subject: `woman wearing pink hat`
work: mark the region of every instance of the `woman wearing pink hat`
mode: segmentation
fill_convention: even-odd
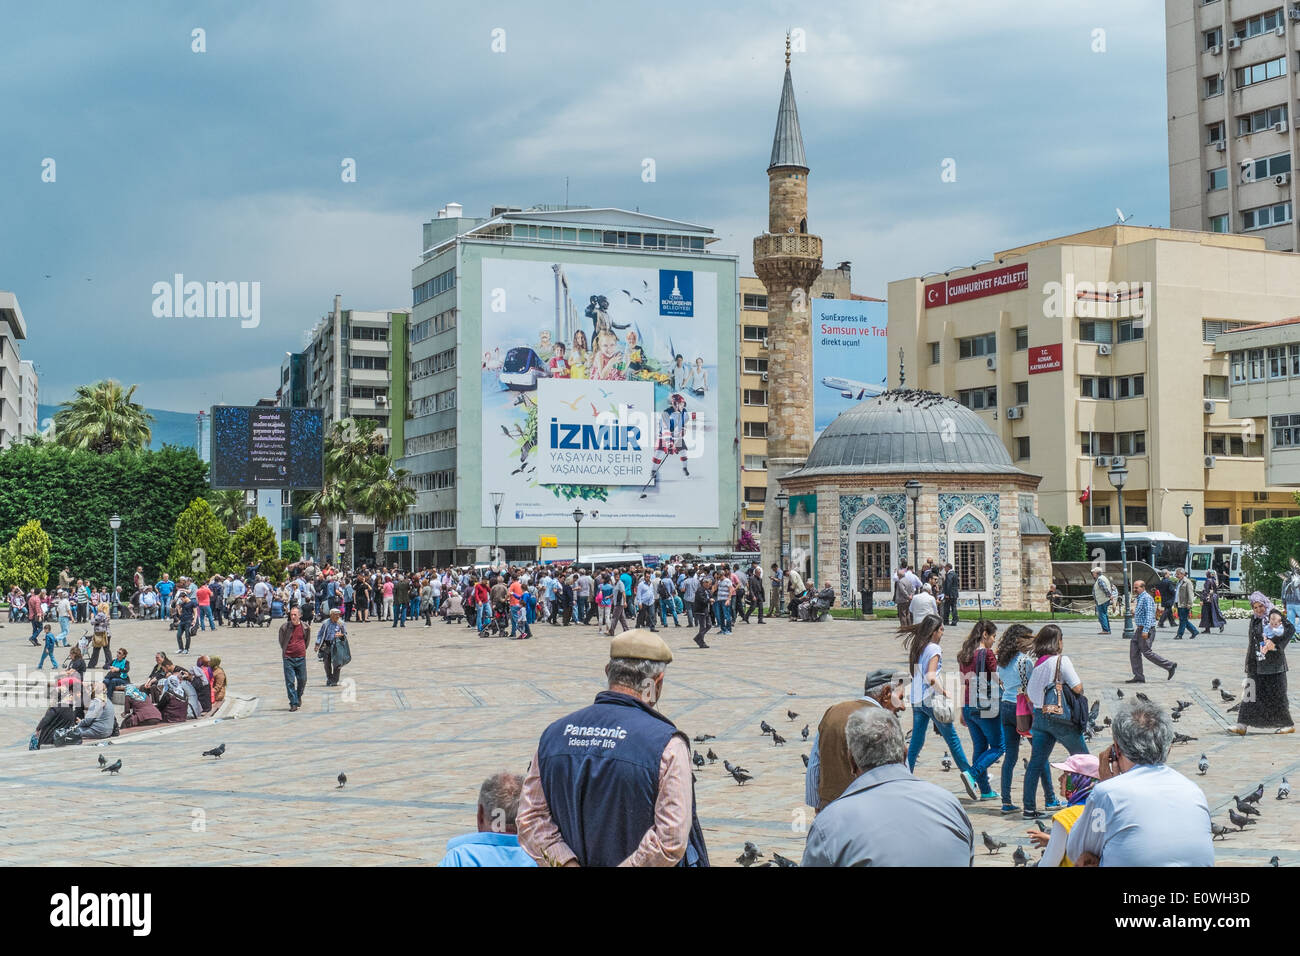
[[[1041,867],[1071,867],[1075,865],[1066,855],[1066,847],[1071,829],[1082,813],[1088,797],[1099,778],[1099,758],[1094,755],[1083,753],[1069,756],[1065,761],[1049,765],[1060,772],[1059,792],[1067,798],[1067,807],[1052,816],[1052,827],[1048,834],[1037,830],[1029,831],[1028,836],[1036,847],[1045,849],[1044,854],[1037,865]]]

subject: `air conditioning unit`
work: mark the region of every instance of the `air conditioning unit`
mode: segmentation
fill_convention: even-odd
[[[769,348],[769,337],[763,337],[761,341],[761,347],[765,349]]]
[[[1214,143],[1214,146],[1217,152],[1222,152],[1226,151],[1226,142],[1223,140],[1219,140]]]
[[[769,374],[768,372],[762,372],[761,375],[761,381],[767,382]]]
[[[1227,44],[1229,50],[1236,50],[1240,48],[1242,43],[1241,39],[1236,37],[1232,37],[1228,39]]]
[[[1272,128],[1275,132],[1284,133],[1287,131],[1287,125],[1286,121],[1279,121],[1273,124]]]
[[[1122,468],[1126,467],[1126,458],[1123,456],[1113,456],[1110,460],[1110,467],[1115,468]]]
[[[1219,56],[1222,52],[1222,44],[1216,44],[1210,48],[1208,52],[1214,56]]]
[[[1106,343],[1098,344],[1097,352],[1099,356],[1109,356],[1112,352],[1112,346]]]
[[[1017,420],[1023,418],[1023,409],[1018,406],[1012,406],[1007,408],[1006,416],[1008,420]]]
[[[1289,19],[1293,21],[1300,21],[1300,6],[1292,6],[1288,11]]]
[[[1109,456],[1103,456],[1096,456],[1095,463],[1096,467],[1103,468],[1108,468],[1110,465],[1110,460]]]
[[[1213,414],[1216,410],[1216,403],[1210,399],[1203,400],[1203,410],[1204,414]]]
[[[986,359],[986,369],[991,370],[996,370],[997,366],[997,361],[996,356],[988,356]]]
[[[1204,456],[1204,468],[1211,469],[1215,467],[1216,457],[1212,455]]]
[[[1286,186],[1289,182],[1289,172],[1284,172],[1276,175],[1274,178],[1274,185],[1280,187]]]
[[[1275,34],[1280,37],[1285,36],[1285,25],[1279,24],[1275,30]]]
[[[386,395],[377,395],[374,400],[376,404],[382,406],[388,404],[388,399]]]

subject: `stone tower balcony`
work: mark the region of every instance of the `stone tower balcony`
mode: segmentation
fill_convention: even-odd
[[[755,237],[753,247],[753,257],[755,261],[774,258],[801,258],[814,261],[820,269],[823,258],[822,239],[816,235],[795,233],[796,234],[766,234]]]

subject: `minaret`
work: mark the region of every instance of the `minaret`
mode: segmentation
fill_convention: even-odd
[[[766,573],[779,554],[777,536],[782,527],[789,542],[790,518],[778,519],[775,497],[779,490],[776,478],[800,466],[810,453],[814,433],[811,344],[811,286],[822,269],[822,240],[807,232],[807,167],[790,70],[790,37],[786,36],[786,67],[769,167],[769,230],[754,239],[753,260],[755,272],[766,288],[768,301],[768,484],[762,536],[763,567]]]

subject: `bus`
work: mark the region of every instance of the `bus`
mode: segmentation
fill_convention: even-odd
[[[1129,562],[1140,561],[1156,569],[1174,569],[1185,566],[1188,554],[1188,541],[1168,532],[1157,531],[1128,533],[1123,536]],[[1088,561],[1102,560],[1117,563],[1121,561],[1120,545],[1121,539],[1118,533],[1085,533]]]
[[[1204,585],[1208,570],[1212,569],[1217,572],[1219,590],[1234,594],[1244,593],[1241,564],[1242,550],[1240,541],[1235,541],[1228,544],[1214,544],[1198,545],[1190,547],[1191,575],[1199,592]]]
[[[583,569],[593,572],[621,567],[642,568],[646,566],[646,556],[636,552],[611,552],[613,553],[582,554],[579,563]],[[542,564],[571,567],[575,565],[573,557],[556,556],[543,556]]]

